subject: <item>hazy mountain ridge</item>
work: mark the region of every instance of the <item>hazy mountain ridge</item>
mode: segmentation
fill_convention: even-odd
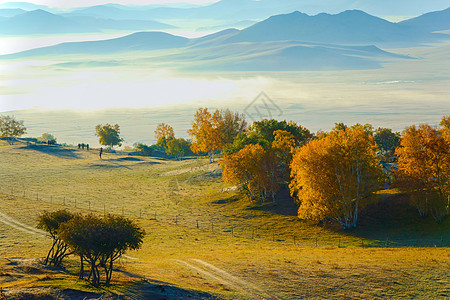
[[[19,8],[25,10],[43,9],[53,13],[61,13],[65,16],[92,16],[107,19],[150,20],[185,19],[214,19],[238,22],[250,19],[261,20],[273,15],[284,14],[297,10],[310,14],[317,14],[323,12],[334,14],[347,10],[355,9],[365,11],[373,15],[384,16],[416,16],[427,12],[445,9],[449,6],[448,0],[435,0],[431,1],[415,0],[398,0],[394,1],[382,0],[353,1],[349,0],[324,0],[319,2],[315,0],[282,0],[223,0],[205,5],[180,5],[170,4],[138,5],[130,5],[108,4],[62,10],[57,8],[23,2],[13,2],[0,4],[0,8]]]
[[[350,10],[334,15],[322,13],[315,16],[311,16],[297,11],[289,14],[279,15],[273,16],[265,20],[243,30],[227,40],[231,43],[245,41],[251,41],[255,42],[281,40],[289,40],[346,44],[375,44],[379,45],[388,44],[395,44],[397,45],[435,41],[448,37],[444,35],[433,34],[419,27],[390,22],[380,18],[372,16],[362,11],[356,10]]]
[[[53,46],[38,48],[25,51],[14,54],[4,55],[3,58],[16,58],[38,56],[54,55],[89,54],[107,54],[134,51],[148,51],[166,49],[177,48],[185,46],[189,43],[189,39],[183,37],[177,36],[162,32],[140,32],[118,38],[98,41],[75,42],[63,43]]]
[[[47,55],[77,55],[125,53],[132,51],[149,51],[165,49],[172,49],[171,55],[148,53],[149,60],[169,65],[175,61],[181,69],[198,70],[270,71],[315,70],[351,70],[380,68],[382,63],[394,59],[410,59],[411,57],[398,55],[379,49],[384,45],[419,45],[427,42],[448,39],[448,35],[431,33],[417,26],[390,22],[370,15],[362,11],[352,10],[333,15],[323,13],[313,16],[298,12],[273,16],[243,30],[229,29],[199,38],[190,39],[161,32],[140,32],[119,38],[101,41],[64,43],[55,46],[35,49],[1,57],[5,59]],[[100,57],[98,61],[93,60],[83,63],[76,63],[71,65],[112,66],[119,65],[127,61],[104,62]],[[70,67],[71,63],[63,65]]]
[[[83,16],[68,16],[53,14],[45,10],[38,9],[7,17],[0,18],[0,34],[18,35],[35,34],[75,33],[98,32],[105,29],[126,30],[157,30],[174,28],[174,26],[167,24],[150,20],[122,20],[104,19],[95,17]]]
[[[418,17],[403,21],[401,24],[418,28],[428,31],[435,31],[446,30],[450,29],[450,7],[445,10],[427,13],[422,15]]]

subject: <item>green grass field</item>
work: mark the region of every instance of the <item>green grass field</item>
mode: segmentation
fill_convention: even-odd
[[[343,299],[392,298],[445,299],[450,293],[450,250],[450,223],[448,219],[441,225],[419,218],[413,208],[403,209],[400,205],[405,202],[405,197],[394,190],[383,191],[361,215],[360,225],[356,230],[347,232],[331,224],[317,225],[298,220],[295,205],[282,193],[278,205],[249,203],[240,193],[222,181],[219,166],[201,158],[178,162],[106,153],[100,161],[96,149],[89,152],[76,149],[42,145],[29,147],[21,142],[11,147],[0,140],[0,285],[7,295],[25,293],[57,295],[71,299],[106,293],[132,299],[151,298],[183,299],[187,298],[252,299],[283,299],[316,298]],[[46,255],[50,240],[34,229],[38,214],[43,210],[54,210],[62,208],[82,212],[123,214],[136,220],[145,228],[147,235],[142,249],[131,253],[123,259],[113,277],[114,287],[104,290],[95,290],[86,283],[77,280],[77,262],[75,257],[68,260],[63,271],[41,267],[37,259]]]

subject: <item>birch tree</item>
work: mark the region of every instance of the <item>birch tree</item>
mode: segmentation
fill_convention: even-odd
[[[312,141],[295,152],[291,165],[291,179],[290,188],[291,194],[297,201],[299,205],[298,216],[303,219],[309,219],[317,221],[328,218],[334,219],[347,229],[356,227],[360,207],[365,204],[372,193],[379,189],[382,174],[377,157],[377,145],[373,137],[360,124],[352,127],[330,132],[327,136],[319,140]]]

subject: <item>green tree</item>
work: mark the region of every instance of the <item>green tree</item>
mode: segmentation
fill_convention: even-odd
[[[37,139],[39,140],[38,141],[51,144],[56,144],[56,139],[52,134],[48,133],[43,133],[41,137]]]
[[[19,137],[26,133],[26,128],[23,123],[23,121],[18,121],[13,117],[7,115],[5,116],[0,116],[0,137],[5,138],[7,138],[6,139],[10,145],[13,145],[16,137]]]
[[[296,142],[296,146],[301,146],[305,144],[311,140],[314,136],[309,130],[298,124],[292,121],[280,121],[272,119],[270,120],[265,119],[265,120],[254,122],[251,127],[251,130],[257,134],[261,138],[268,141],[271,145],[275,138],[274,132],[278,130],[282,130],[288,132],[292,135]]]
[[[36,227],[45,231],[48,232],[53,241],[51,249],[50,249],[44,262],[45,265],[49,264],[56,267],[61,265],[63,259],[67,256],[72,254],[68,252],[68,245],[62,241],[59,235],[61,227],[61,225],[65,223],[74,218],[74,214],[65,210],[60,210],[53,212],[49,212],[45,211],[39,215],[38,219],[38,223]]]
[[[128,250],[138,250],[142,245],[145,231],[139,226],[132,221],[124,217],[108,215],[102,218],[91,214],[83,216],[78,216],[63,224],[60,237],[75,253],[79,255],[81,260],[80,277],[83,277],[83,261],[86,261],[90,267],[90,274],[88,278],[94,286],[98,287],[101,283],[101,278],[100,269],[102,268],[105,272],[105,284],[109,285],[111,280],[114,263],[119,258]]]
[[[167,146],[167,154],[170,155],[175,156],[176,159],[182,160],[182,159],[186,154],[190,153],[190,149],[191,145],[190,141],[186,140],[182,138],[173,138],[168,141]]]
[[[374,133],[375,141],[376,141],[380,151],[383,156],[390,157],[394,154],[395,150],[400,144],[400,133],[398,132],[393,132],[392,129],[384,128],[379,127]]]
[[[112,148],[116,145],[121,146],[123,140],[120,136],[120,128],[118,124],[113,125],[107,124],[103,126],[103,125],[100,124],[96,126],[96,136],[99,137],[99,142],[101,145],[108,146]]]

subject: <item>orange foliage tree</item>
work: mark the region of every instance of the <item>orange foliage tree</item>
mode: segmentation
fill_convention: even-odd
[[[262,146],[258,144],[254,145],[247,145],[239,151],[230,155],[225,155],[220,162],[221,166],[224,170],[222,176],[224,181],[231,184],[238,184],[242,186],[248,197],[252,201],[258,200],[264,193],[267,193],[267,180],[268,182],[267,174],[264,170],[266,152]]]
[[[160,124],[158,124],[156,130],[154,131],[156,140],[157,140],[157,145],[167,149],[167,142],[175,138],[175,134],[173,129],[170,125],[163,123]]]
[[[291,176],[292,180],[289,186],[292,195],[297,201],[299,205],[298,216],[303,219],[320,220],[330,218],[340,223],[344,229],[356,227],[359,209],[365,204],[373,192],[379,189],[382,174],[377,157],[377,145],[374,139],[361,124],[353,127],[331,132],[320,140],[315,140],[296,150],[291,165]]]
[[[220,151],[227,143],[231,143],[238,134],[243,132],[247,129],[247,124],[243,116],[237,113],[234,113],[228,110],[222,111],[216,110],[212,115],[207,108],[199,108],[194,117],[192,127],[187,133],[192,137],[193,141],[191,149],[194,153],[204,152],[209,154],[210,162],[214,162],[214,156],[215,152]]]
[[[446,127],[449,118],[444,118],[440,128],[434,128],[428,125],[412,126],[406,129],[403,133],[400,147],[397,148],[395,153],[398,157],[398,171],[395,175],[396,186],[403,191],[409,194],[412,202],[417,208],[421,216],[424,217],[430,213],[437,222],[441,222],[449,213],[449,202],[450,188],[449,184],[450,176],[450,139],[448,138],[450,127]]]
[[[188,130],[188,134],[193,138],[193,142],[191,147],[192,151],[196,153],[203,152],[208,153],[209,158],[210,162],[214,162],[214,153],[222,148],[224,144],[223,140],[224,136],[221,126],[220,119],[221,121],[220,113],[218,110],[213,114],[210,113],[207,108],[199,108],[196,113],[193,121],[192,128]]]

